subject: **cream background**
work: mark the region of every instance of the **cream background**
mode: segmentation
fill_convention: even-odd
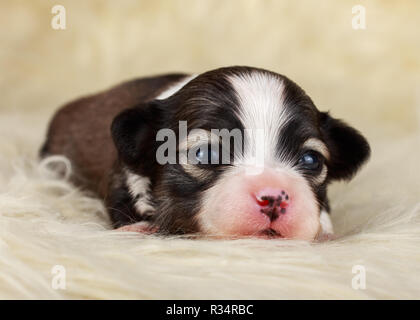
[[[0,298],[350,298],[420,298],[420,175],[419,171],[420,93],[420,2],[416,1],[201,1],[36,1],[9,0],[0,2],[0,167]],[[200,72],[226,65],[247,65],[263,67],[286,75],[303,87],[321,110],[328,110],[360,129],[371,140],[372,160],[350,184],[335,184],[331,191],[334,224],[340,239],[326,244],[254,240],[228,241],[194,241],[148,238],[108,231],[101,203],[85,195],[38,164],[36,156],[49,119],[60,104],[133,77],[173,71]],[[57,264],[65,265],[67,272],[67,290],[58,291],[51,288],[51,267]],[[63,4],[67,11],[67,29],[62,31],[51,29],[51,7],[56,4]],[[351,267],[362,263],[367,269],[367,290],[354,290],[351,286]],[[351,8],[358,3],[366,6],[367,30],[353,30]]]

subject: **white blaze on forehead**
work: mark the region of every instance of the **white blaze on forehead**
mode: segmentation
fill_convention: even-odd
[[[283,104],[284,100],[283,94],[284,90],[284,84],[281,79],[273,75],[259,71],[253,71],[253,72],[227,76],[236,92],[237,97],[239,101],[238,112],[238,116],[245,129],[249,130],[246,134],[245,138],[244,161],[247,161],[263,150],[264,156],[264,162],[274,162],[276,158],[277,145],[279,137],[280,128],[288,121],[289,117]],[[262,142],[265,145],[261,146]]]

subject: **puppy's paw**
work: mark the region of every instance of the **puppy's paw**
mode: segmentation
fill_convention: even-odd
[[[332,233],[321,233],[316,237],[315,241],[320,242],[330,241],[333,240],[337,239],[337,236]]]
[[[157,232],[158,228],[154,226],[147,222],[141,221],[143,222],[138,222],[133,224],[127,225],[121,227],[116,229],[117,231],[134,232],[146,234],[153,234]]]

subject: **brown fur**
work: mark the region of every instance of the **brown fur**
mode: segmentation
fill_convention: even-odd
[[[76,184],[96,193],[102,197],[106,197],[107,188],[109,181],[109,175],[103,173],[110,173],[117,159],[117,153],[111,137],[110,128],[113,118],[122,111],[143,102],[151,100],[171,85],[186,75],[180,74],[169,75],[138,79],[123,83],[106,91],[76,100],[65,105],[56,112],[50,124],[46,141],[41,152],[42,157],[50,154],[63,155],[72,160],[73,179]]]

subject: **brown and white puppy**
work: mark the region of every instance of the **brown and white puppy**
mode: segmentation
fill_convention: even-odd
[[[41,152],[42,156],[57,154],[66,156],[71,160],[74,172],[73,179],[76,184],[96,193],[105,203],[115,227],[121,227],[137,223],[132,227],[123,227],[128,230],[153,230],[165,234],[198,234],[226,237],[254,236],[312,240],[321,234],[332,234],[326,186],[333,180],[350,179],[369,156],[370,148],[364,137],[356,130],[326,113],[318,111],[312,101],[298,85],[282,75],[265,70],[247,67],[229,67],[211,71],[195,76],[175,74],[140,79],[128,82],[101,93],[77,100],[60,109],[51,122],[46,143]],[[232,135],[223,145],[221,137],[214,133],[214,129],[240,133],[243,139],[237,142]],[[171,135],[161,136],[168,129],[175,140],[162,155],[168,159],[172,150],[172,161],[162,163],[159,154]],[[221,161],[221,154],[227,150],[228,161]],[[181,125],[187,125],[186,134],[182,134]],[[184,154],[188,154],[187,161],[181,161]]]

